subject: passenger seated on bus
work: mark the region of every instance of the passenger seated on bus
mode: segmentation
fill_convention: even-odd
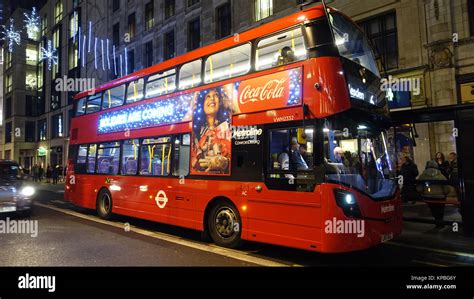
[[[298,143],[296,137],[293,137],[291,143],[291,150],[286,149],[280,154],[279,159],[280,164],[282,170],[308,170],[309,168],[307,164],[301,154],[299,150],[300,145]]]
[[[278,56],[277,63],[276,61],[277,66],[284,65],[296,61],[296,58],[293,51],[291,47],[287,46],[284,46],[280,51],[280,55]]]
[[[342,148],[340,147],[335,147],[333,153],[334,151],[334,162],[336,163],[340,163],[344,164],[344,152]]]

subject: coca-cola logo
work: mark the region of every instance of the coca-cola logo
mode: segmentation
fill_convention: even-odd
[[[239,97],[239,102],[242,106],[250,102],[266,101],[274,99],[278,99],[283,97],[285,89],[284,83],[286,82],[288,78],[281,79],[276,79],[268,81],[264,86],[254,87],[248,84],[241,93]]]

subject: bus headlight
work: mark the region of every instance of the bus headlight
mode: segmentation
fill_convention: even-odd
[[[35,189],[34,188],[30,186],[25,186],[27,187],[23,187],[20,192],[21,194],[22,195],[26,197],[30,197],[31,196],[35,193]]]
[[[334,192],[336,203],[343,211],[346,216],[351,217],[359,218],[361,217],[361,213],[356,197],[353,193],[343,190],[339,189],[335,189]]]

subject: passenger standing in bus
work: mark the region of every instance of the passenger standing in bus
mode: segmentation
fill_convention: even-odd
[[[202,172],[220,174],[229,174],[231,143],[231,130],[230,126],[231,118],[230,101],[221,88],[214,88],[207,91],[204,96],[199,94],[196,102],[193,121],[194,125],[194,136],[192,166],[195,172]]]

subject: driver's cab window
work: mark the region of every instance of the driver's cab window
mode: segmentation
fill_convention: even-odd
[[[309,127],[305,128],[301,127],[302,128],[279,129],[270,131],[270,161],[269,166],[270,178],[286,178],[299,177],[300,175],[313,170],[314,160],[313,156],[314,150],[314,129]]]

